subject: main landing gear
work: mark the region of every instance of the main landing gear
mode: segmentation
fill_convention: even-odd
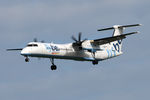
[[[92,61],[93,66],[94,65],[97,65],[99,63],[97,62],[99,61],[96,60]]]
[[[50,58],[51,64],[52,62],[51,69],[52,70],[56,70],[57,68],[57,67],[54,63],[54,58]]]

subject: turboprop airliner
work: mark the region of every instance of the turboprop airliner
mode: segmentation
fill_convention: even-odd
[[[57,68],[57,67],[54,62],[54,59],[64,59],[80,61],[90,61],[94,65],[98,64],[99,61],[101,61],[115,57],[119,56],[119,55],[123,54],[122,49],[122,40],[126,38],[126,36],[138,33],[139,32],[134,32],[123,34],[123,31],[125,28],[139,26],[142,24],[135,24],[131,25],[115,25],[112,27],[100,29],[97,30],[99,31],[114,30],[113,35],[110,37],[105,37],[105,38],[89,40],[85,39],[81,40],[81,33],[78,34],[78,39],[73,36],[72,37],[73,43],[62,44],[46,43],[42,42],[38,42],[37,39],[34,39],[34,42],[29,42],[25,48],[9,49],[6,50],[8,51],[21,50],[21,55],[25,57],[25,62],[29,62],[29,57],[48,58],[49,58],[52,65],[51,66],[51,70],[56,70]]]

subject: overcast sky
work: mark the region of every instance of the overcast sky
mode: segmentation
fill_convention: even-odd
[[[150,52],[149,41],[150,35],[149,31],[150,15],[149,9],[150,9],[150,0],[0,0],[0,49],[0,99],[3,100],[146,100],[150,99],[149,95],[150,91]],[[27,43],[32,41],[35,36],[39,40],[45,40],[46,42],[65,43],[74,42],[69,38],[73,35],[77,36],[78,32],[83,32],[83,38],[94,39],[112,35],[112,31],[100,32],[95,31],[98,29],[120,24],[122,25],[131,24],[135,24],[138,23],[143,24],[143,26],[128,29],[124,32],[140,31],[140,34],[130,36],[123,41],[123,50],[124,54],[116,58],[104,61],[95,66],[93,66],[91,62],[80,62],[68,60],[55,60],[55,64],[58,66],[58,70],[52,72],[50,69],[51,64],[49,59],[41,59],[31,58],[29,63],[24,62],[24,57],[20,55],[20,52],[6,52],[6,48],[14,48],[25,47]]]

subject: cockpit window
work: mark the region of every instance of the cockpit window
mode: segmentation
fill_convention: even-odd
[[[39,46],[37,44],[33,44],[33,46]]]
[[[36,44],[28,44],[27,47],[38,47],[38,45]]]

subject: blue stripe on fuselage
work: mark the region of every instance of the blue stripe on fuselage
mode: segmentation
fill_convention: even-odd
[[[66,56],[54,55],[40,54],[32,54],[29,53],[25,54],[20,54],[24,56],[37,57],[46,58],[50,58],[63,59],[77,60],[80,61],[92,61],[96,59],[89,57],[82,57],[70,56]],[[99,61],[103,59],[97,59],[95,60],[99,60]]]

